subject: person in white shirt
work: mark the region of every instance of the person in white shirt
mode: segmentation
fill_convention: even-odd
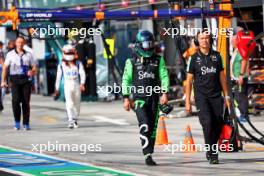
[[[62,78],[64,81],[64,91],[66,103],[66,109],[68,117],[69,125],[67,126],[71,129],[76,128],[78,128],[78,125],[77,120],[79,116],[80,110],[81,95],[81,91],[85,91],[85,85],[86,75],[84,70],[83,65],[80,61],[78,61],[76,56],[76,52],[75,48],[71,45],[68,44],[63,47],[63,58],[62,63],[58,65],[56,83],[55,88],[56,90],[54,95],[59,96],[59,91],[60,85]]]
[[[13,112],[15,120],[15,124],[14,129],[18,130],[20,129],[21,107],[23,114],[23,125],[25,130],[30,130],[29,119],[30,121],[30,107],[31,85],[32,78],[37,72],[37,67],[34,59],[32,53],[26,52],[23,48],[25,43],[25,39],[19,35],[15,42],[15,48],[7,53],[3,66],[1,86],[3,88],[8,88],[7,79],[7,72],[9,67],[10,75],[10,82],[12,93],[12,104]]]

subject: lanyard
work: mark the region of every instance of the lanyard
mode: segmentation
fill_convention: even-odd
[[[24,54],[20,55],[22,56],[19,55],[20,59],[20,65],[23,66],[24,66],[24,63],[23,58]]]
[[[20,59],[20,66],[22,74],[25,74],[26,75],[28,71],[28,66],[24,65],[23,57],[25,53],[21,54],[23,55],[19,55]]]

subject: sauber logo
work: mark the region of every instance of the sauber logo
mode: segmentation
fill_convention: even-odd
[[[146,78],[150,78],[155,79],[155,74],[142,71],[139,71],[138,74],[139,74],[139,78],[140,80]]]
[[[202,75],[205,75],[209,73],[216,73],[216,68],[212,67],[210,68],[203,66],[202,68],[201,66]]]

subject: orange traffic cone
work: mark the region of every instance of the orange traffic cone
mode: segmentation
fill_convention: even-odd
[[[166,129],[165,120],[164,122],[165,117],[162,116],[159,118],[158,127],[156,138],[156,145],[170,144],[171,142],[168,141],[168,137]]]
[[[196,149],[193,138],[191,131],[190,125],[188,125],[186,129],[186,132],[184,142],[184,146],[183,150],[186,152],[196,152]]]

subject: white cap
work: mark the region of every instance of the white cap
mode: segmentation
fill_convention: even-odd
[[[75,49],[73,45],[67,44],[65,45],[64,45],[62,50],[63,54],[63,59],[67,60],[65,61],[70,61],[74,60],[75,56]]]

